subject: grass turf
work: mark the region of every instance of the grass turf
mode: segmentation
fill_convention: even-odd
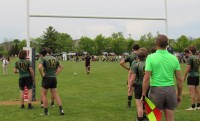
[[[133,106],[130,110],[126,108],[127,102],[127,71],[121,67],[118,62],[92,62],[91,67],[91,74],[87,75],[85,71],[84,62],[80,62],[62,61],[64,68],[62,72],[58,77],[58,92],[60,96],[62,101],[65,115],[60,117],[58,108],[57,104],[54,108],[49,108],[50,116],[39,116],[44,111],[40,107],[40,103],[32,104],[36,108],[32,110],[25,109],[23,110],[19,109],[20,105],[12,103],[20,99],[19,98],[18,75],[15,74],[11,71],[14,66],[15,59],[12,59],[9,65],[8,70],[9,72],[7,77],[2,74],[2,69],[0,69],[0,102],[5,101],[12,104],[7,104],[7,105],[0,103],[0,120],[5,121],[25,121],[29,120],[34,121],[75,121],[130,121],[135,120],[136,116],[136,109],[134,99],[133,102]],[[186,84],[184,84],[183,99],[181,103],[178,107],[175,112],[175,121],[199,121],[199,111],[186,111],[184,110],[190,106],[190,100]],[[37,67],[36,68],[36,97],[37,101],[40,101],[41,79],[39,75]],[[185,68],[185,64],[181,65],[182,70],[186,69]],[[49,104],[50,102],[50,94],[48,94]],[[74,76],[74,72],[76,72],[78,76]]]

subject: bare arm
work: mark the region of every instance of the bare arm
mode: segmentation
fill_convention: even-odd
[[[132,70],[129,70],[128,75],[128,82],[130,82],[131,77],[133,73],[132,74]]]
[[[57,75],[62,71],[63,67],[62,65],[59,65],[58,69],[56,71],[56,75]]]
[[[42,64],[38,64],[40,65],[38,66],[41,77],[44,77],[45,75],[45,73],[43,71],[43,65]]]
[[[130,66],[129,68],[125,63],[125,60],[123,58],[120,62],[120,65],[124,68],[128,70],[130,70]]]
[[[32,67],[29,67],[29,70],[32,77],[33,80],[34,78],[34,72]],[[35,81],[35,80],[34,79],[34,81]]]
[[[128,77],[128,88],[130,86],[131,87],[134,82],[135,78],[136,75],[131,71],[133,70],[129,70]]]
[[[130,77],[129,84],[130,85],[128,85],[130,89],[133,85],[136,77],[136,74],[132,73]]]
[[[17,74],[18,73],[19,73],[18,69],[17,68],[13,68],[13,72]]]
[[[186,78],[190,70],[191,66],[189,64],[188,66],[187,64],[186,69],[184,73],[183,81],[185,81]]]
[[[180,70],[176,70],[175,73],[176,80],[177,84],[177,89],[178,93],[177,91],[177,98],[179,104],[181,101],[181,97],[183,85],[183,81],[181,77],[181,74]]]
[[[145,71],[145,73],[142,86],[142,96],[146,96],[146,94],[150,84],[150,81],[151,71]]]

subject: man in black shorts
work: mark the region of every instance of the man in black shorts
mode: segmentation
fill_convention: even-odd
[[[47,95],[48,89],[51,89],[53,97],[54,97],[59,107],[60,113],[60,115],[64,115],[64,112],[62,106],[61,100],[57,92],[57,80],[56,76],[60,73],[63,68],[63,67],[55,57],[51,56],[51,52],[52,53],[50,48],[43,48],[41,52],[40,52],[43,56],[43,57],[39,63],[39,71],[41,75],[42,79],[42,95],[44,106],[44,113],[40,115],[49,115],[48,110],[48,104]]]
[[[85,58],[85,62],[86,72],[88,74],[90,74],[90,70],[91,66],[90,68],[90,62],[91,58],[89,54],[90,53],[87,53]]]
[[[135,44],[132,49],[132,53],[128,56],[120,61],[120,65],[124,68],[129,71],[131,66],[132,63],[137,61],[135,61],[137,58],[137,53],[139,49],[140,48],[138,44]],[[127,108],[131,108],[131,104],[133,92],[133,86],[129,89],[128,90],[128,99]],[[130,82],[129,83],[130,78],[130,74],[131,76],[130,72],[128,72],[128,77],[127,82],[128,86]],[[126,65],[127,62],[129,62],[129,66]]]
[[[131,77],[129,81],[130,82],[128,86],[129,86],[129,90],[133,84],[134,83],[135,83],[134,90],[135,97],[136,101],[137,113],[137,119],[135,120],[140,121],[144,121],[146,117],[144,116],[145,112],[143,110],[143,104],[141,100],[140,100],[142,96],[142,84],[144,75],[145,63],[146,58],[148,54],[148,53],[142,50],[142,48],[140,48],[138,52],[138,61],[134,64],[132,64],[131,69]]]
[[[188,57],[186,69],[184,75],[184,79],[182,80],[185,80],[187,76],[188,75],[187,82],[189,88],[191,100],[191,107],[185,110],[193,110],[200,109],[200,100],[199,79],[199,72],[200,60],[198,56],[197,54],[196,56],[196,52],[197,48],[194,46],[190,46],[189,48],[188,46],[189,54],[190,56]],[[196,102],[197,104],[195,105]],[[196,101],[197,98],[197,102]],[[189,76],[188,74],[189,73]]]

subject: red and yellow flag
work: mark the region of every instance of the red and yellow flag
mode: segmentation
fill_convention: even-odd
[[[145,98],[145,107],[148,119],[150,120],[148,121],[161,121],[162,117],[162,114],[160,110],[146,97]]]

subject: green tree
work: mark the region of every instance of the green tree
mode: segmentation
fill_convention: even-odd
[[[194,39],[191,44],[191,45],[195,45],[197,48],[198,50],[200,47],[200,38],[196,38],[198,39]]]
[[[145,42],[147,39],[146,35],[142,35],[140,38],[140,40],[136,43],[138,44],[142,47],[145,47]]]
[[[74,44],[72,39],[71,36],[65,33],[58,33],[57,38],[58,49],[56,49],[60,52],[68,52],[73,50],[74,48]]]
[[[8,55],[8,51],[5,51],[4,47],[2,46],[0,46],[0,57],[5,56],[3,55]],[[6,54],[6,52],[7,52],[7,53]]]
[[[175,50],[179,52],[183,52],[184,48],[188,47],[190,44],[189,39],[184,35],[182,35],[182,36],[178,38],[176,43]]]
[[[94,49],[96,49],[94,41],[88,37],[81,37],[79,44],[80,49],[83,51],[89,52],[91,54],[96,54],[96,50]]]
[[[42,48],[42,43],[43,45],[42,38],[40,37],[36,38],[32,38],[31,40],[31,44],[30,42],[31,46],[31,47],[35,48],[36,53],[37,52],[40,52]]]
[[[154,46],[155,48],[155,39],[157,38],[153,36],[151,32],[150,31],[147,35],[147,40],[145,42],[145,46],[143,47],[145,47],[149,50],[151,50]]]
[[[47,47],[51,48],[53,52],[58,52],[59,48],[58,49],[58,44],[57,40],[58,32],[51,26],[49,26],[44,33],[44,34],[41,39],[42,39],[42,47]]]
[[[20,41],[18,45],[20,51],[21,49],[22,51],[23,47],[26,47],[26,40],[21,40],[23,41]]]
[[[13,40],[14,44],[11,48],[9,52],[9,55],[18,55],[18,54],[20,50],[18,44],[21,42],[17,39],[14,39],[14,42]]]
[[[131,38],[129,38],[125,41],[127,41],[127,48],[126,52],[130,52],[132,49],[132,48],[135,43],[135,41]]]
[[[116,54],[120,54],[124,53],[127,49],[127,42],[126,42],[124,37],[122,33],[123,32],[119,32],[117,33],[113,33],[112,36],[112,42],[111,40],[112,44],[111,46],[112,48],[112,52],[115,52]]]
[[[111,37],[107,37],[105,41],[106,47],[105,45],[105,50],[102,51],[109,52],[114,52],[113,49],[113,38]]]
[[[120,37],[123,37],[123,33],[121,32],[116,32],[118,33],[113,33],[112,36],[113,39],[116,39]]]
[[[98,55],[99,55],[104,51],[105,51],[107,45],[106,44],[106,39],[103,35],[102,37],[102,34],[99,34],[99,36],[98,34],[94,40],[94,41],[96,45],[96,49],[98,50],[96,50]]]
[[[150,51],[154,46],[155,48],[155,41],[156,37],[151,34],[153,33],[150,32],[141,36],[139,41],[137,43],[141,46],[139,47],[144,47],[148,50]],[[157,34],[159,34],[158,32]]]

